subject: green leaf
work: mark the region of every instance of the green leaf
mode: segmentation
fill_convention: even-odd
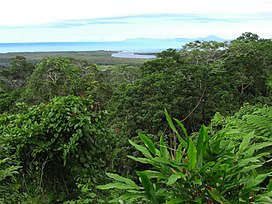
[[[178,148],[175,153],[176,153],[176,156],[175,161],[179,163],[181,162],[183,154],[182,150],[182,146],[181,143],[178,147]]]
[[[161,155],[160,156],[165,158],[168,159],[170,158],[170,155],[167,149],[167,147],[163,139],[163,135],[161,135],[160,140],[160,153]]]
[[[166,202],[165,204],[179,204],[184,203],[184,199],[178,198],[175,198],[171,199],[172,200]]]
[[[155,157],[157,158],[153,158],[152,161],[156,162],[161,165],[166,167],[167,166],[173,168],[174,168],[179,171],[179,170],[181,167],[181,165],[176,164],[174,161],[165,159],[166,158],[160,157]]]
[[[201,186],[203,184],[201,180],[199,179],[194,181],[193,182],[193,183],[198,185]]]
[[[142,153],[144,155],[148,158],[153,158],[148,149],[142,146],[135,143],[131,140],[129,140],[129,143]]]
[[[250,141],[254,136],[254,133],[252,132],[248,134],[244,137],[244,138],[239,147],[238,154],[239,154],[243,153],[245,149],[249,147]]]
[[[220,167],[221,170],[226,171],[229,169],[229,164],[221,164]]]
[[[147,137],[143,134],[139,134],[140,139],[144,142],[145,145],[148,149],[153,155],[154,156],[156,156],[156,152],[154,143]]]
[[[117,174],[110,173],[106,173],[107,176],[117,181],[123,182],[136,188],[138,188],[138,187],[135,182],[130,179],[123,177]]]
[[[173,123],[173,122],[166,109],[165,108],[165,113],[167,121],[170,127],[177,136],[178,139],[180,143],[181,144],[185,147],[187,147],[187,144],[184,139],[181,138],[183,137],[181,137]]]
[[[152,162],[150,159],[146,158],[135,157],[130,155],[127,156],[127,157],[135,161],[145,164],[151,164]]]
[[[272,203],[272,199],[266,196],[262,196],[262,197],[256,200],[256,203],[267,204],[271,204]]]
[[[216,201],[223,204],[229,204],[229,202],[219,194],[217,190],[211,187],[206,187],[207,190],[212,198]]]
[[[130,189],[134,189],[138,190],[138,188],[136,188],[130,185],[122,183],[107,183],[109,184],[102,185],[98,185],[97,188],[103,190],[110,189],[114,189],[112,188],[117,189],[123,190]]]
[[[141,199],[145,197],[144,194],[139,194],[141,193],[135,194],[130,193],[126,193],[121,196],[113,199],[107,202],[109,203],[113,203],[117,204],[116,203],[122,204],[129,203],[127,204],[132,203],[137,203],[137,199],[139,202],[139,199]]]
[[[188,141],[189,137],[187,133],[187,131],[183,124],[177,119],[174,118],[174,120],[182,130],[184,134],[187,141]]]
[[[169,178],[166,184],[166,185],[170,185],[174,184],[177,180],[185,176],[180,174],[182,173],[177,173],[179,174],[172,174]]]
[[[191,141],[193,140],[189,140],[188,156],[189,162],[189,167],[192,171],[193,170],[196,168],[197,156],[197,150],[193,142]]]
[[[197,147],[197,166],[198,168],[202,168],[203,164],[203,161],[204,157],[207,153],[207,151],[209,147],[208,145],[209,145],[207,129],[206,128],[204,125],[202,125],[200,131],[198,139],[196,149]]]
[[[9,158],[5,158],[1,160],[0,159],[0,164],[7,162]]]
[[[8,166],[10,167],[3,169],[5,170],[0,170],[0,181],[3,180],[8,177],[12,177],[14,174],[18,174],[18,171],[16,171],[22,167],[20,166]]]
[[[271,173],[261,174],[260,173],[257,177],[253,178],[247,178],[240,182],[243,184],[244,184],[243,190],[244,189],[249,189],[255,186],[256,186],[262,182],[269,176],[272,174],[272,171]]]
[[[154,179],[152,178],[160,179],[164,179],[168,178],[168,176],[159,171],[147,170],[143,171],[145,172],[149,179]]]
[[[158,189],[157,193],[156,191],[156,196],[166,196],[168,193],[166,188],[161,188],[159,189]]]
[[[171,164],[170,160],[166,159],[163,157],[156,157],[151,160],[162,164],[167,164],[171,165]]]
[[[270,179],[269,184],[267,186],[267,191],[272,191],[272,179]]]
[[[266,147],[272,146],[272,142],[264,142],[260,143],[254,144],[254,147],[255,151],[258,150],[262,149]]]
[[[242,173],[246,172],[256,169],[262,166],[262,164],[258,164],[256,165],[252,165],[244,167],[240,172],[244,172]]]
[[[254,157],[252,157],[244,159],[240,159],[238,165],[240,167],[248,166],[248,164],[253,163],[255,163],[260,164],[261,158],[265,155],[267,155],[267,153],[262,153],[264,154],[260,154]]]
[[[153,203],[158,203],[156,195],[156,192],[153,186],[153,185],[149,179],[145,172],[139,172],[137,173],[140,178],[142,184],[145,190],[146,195],[149,200]]]
[[[215,164],[215,162],[209,162],[203,166],[200,171],[202,172],[206,172],[208,168],[209,170],[210,168],[213,169]],[[220,164],[221,163],[216,164],[219,166]]]

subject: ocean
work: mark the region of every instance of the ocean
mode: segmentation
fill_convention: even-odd
[[[127,42],[122,42],[53,42],[31,43],[0,43],[0,53],[17,52],[43,52],[66,51],[95,51],[99,50],[114,51],[120,51],[143,52],[159,52],[172,47],[178,47],[178,45],[169,43],[143,43]]]

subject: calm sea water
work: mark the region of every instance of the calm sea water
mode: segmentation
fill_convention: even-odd
[[[88,43],[82,42],[51,42],[49,43],[0,43],[0,53],[15,52],[40,52],[61,51],[84,51],[105,50],[113,50],[111,49],[117,50],[123,48],[119,45],[114,45],[114,43],[107,43],[101,42],[97,43],[95,42]]]
[[[49,51],[47,52],[54,51],[94,51],[98,50],[119,51],[136,51],[134,52],[143,51],[150,52],[156,50],[164,50],[170,48],[180,47],[180,44],[174,43],[145,43],[123,42],[48,42],[50,43],[44,42],[46,43],[0,43],[0,53],[15,52],[34,52]]]
[[[151,42],[144,42],[125,41],[121,42],[54,42],[32,43],[0,43],[0,53],[19,52],[43,52],[66,51],[95,51],[99,50],[114,51],[119,51],[119,53],[114,55],[114,57],[120,57],[141,58],[154,58],[154,55],[138,55],[133,53],[155,53],[160,52],[169,48],[176,48],[180,47],[180,43],[173,43],[169,42],[165,43]]]

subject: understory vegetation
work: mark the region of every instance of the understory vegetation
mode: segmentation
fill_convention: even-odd
[[[199,41],[188,43],[179,50],[169,49],[158,54],[156,59],[137,64],[96,65],[95,62],[69,57],[45,58],[38,62],[28,61],[24,56],[14,56],[0,68],[0,203],[64,203],[68,204],[95,203],[166,203],[170,204],[189,203],[227,204],[240,203],[272,203],[272,106],[272,40],[259,38],[255,33],[245,33],[231,42]]]

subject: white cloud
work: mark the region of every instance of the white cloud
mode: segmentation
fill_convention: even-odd
[[[7,0],[2,2],[1,1],[0,24],[1,25],[32,24],[36,24],[59,21],[69,19],[94,18],[117,16],[162,13],[199,13],[220,14],[233,14],[250,13],[271,12],[272,8],[272,0],[191,0],[46,0]]]
[[[0,23],[0,42],[26,42],[57,41],[104,40],[120,40],[128,38],[141,37],[155,37],[159,38],[176,37],[202,37],[213,34],[228,39],[237,37],[242,33],[247,31],[256,33],[263,37],[272,37],[270,29],[272,22],[272,0],[114,0],[25,0],[7,0],[1,2]]]

